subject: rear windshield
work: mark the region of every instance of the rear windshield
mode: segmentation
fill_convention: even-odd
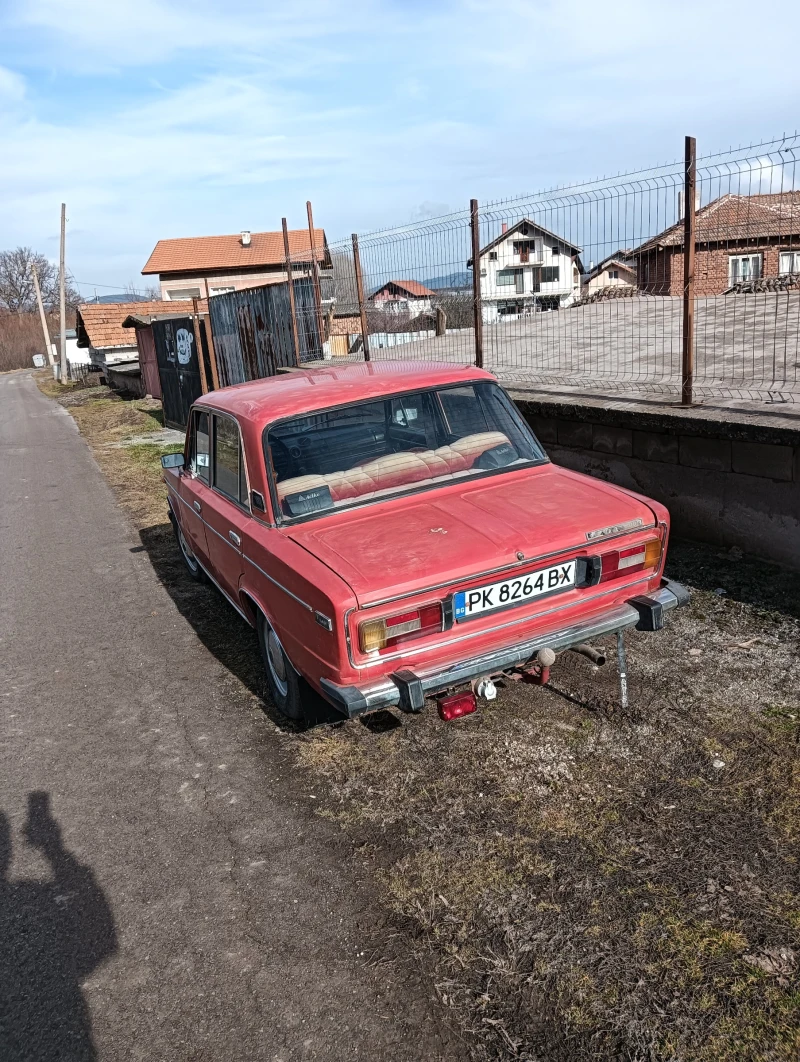
[[[285,519],[304,517],[435,485],[506,470],[546,460],[546,455],[504,391],[489,381],[407,394],[350,405],[281,422],[265,432],[265,455],[271,472],[280,510]]]

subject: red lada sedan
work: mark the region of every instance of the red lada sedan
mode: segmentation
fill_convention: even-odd
[[[293,372],[213,392],[194,403],[183,453],[163,458],[171,519],[190,575],[211,581],[258,632],[270,690],[279,709],[290,718],[303,719],[311,687],[347,717],[391,706],[418,712],[428,696],[437,696],[446,718],[474,708],[476,694],[493,697],[496,680],[504,675],[545,682],[556,652],[631,628],[658,631],[667,611],[689,600],[685,588],[663,577],[669,522],[667,510],[657,502],[554,465],[496,379],[480,369],[439,364],[383,361]],[[624,657],[620,635],[620,671],[624,680]]]

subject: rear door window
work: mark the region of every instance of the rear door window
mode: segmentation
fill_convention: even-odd
[[[190,471],[208,485],[210,479],[210,460],[209,415],[205,412],[195,410],[193,414],[190,441]]]
[[[218,491],[239,504],[246,505],[247,501],[246,479],[240,434],[237,423],[229,417],[218,415],[213,418],[215,422],[214,437],[214,486]]]

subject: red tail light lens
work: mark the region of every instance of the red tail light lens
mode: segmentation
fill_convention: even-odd
[[[359,626],[359,643],[363,652],[379,651],[402,643],[408,640],[442,630],[442,607],[437,603],[389,617],[364,621]]]
[[[653,538],[634,546],[609,552],[602,555],[602,567],[601,582],[621,577],[634,572],[657,568],[661,560],[662,548],[662,538]]]

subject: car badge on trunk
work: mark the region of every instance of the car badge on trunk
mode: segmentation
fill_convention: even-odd
[[[644,520],[640,517],[622,523],[591,531],[586,533],[586,539],[590,541],[633,530],[639,527],[643,526]]]

